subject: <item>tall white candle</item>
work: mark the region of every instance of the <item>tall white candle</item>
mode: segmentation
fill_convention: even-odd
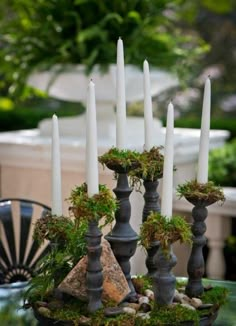
[[[203,106],[202,110],[201,127],[200,143],[199,152],[198,164],[197,181],[200,183],[207,183],[208,179],[208,163],[209,145],[209,141],[210,121],[211,99],[211,85],[210,78],[207,78],[204,89]]]
[[[125,84],[125,76],[124,59],[124,55],[123,42],[121,38],[119,38],[117,44],[117,57],[116,80],[116,147],[119,149],[125,149],[126,127],[126,107]]]
[[[164,156],[163,178],[162,187],[161,215],[166,217],[170,219],[172,215],[173,187],[173,162],[174,140],[174,108],[172,103],[170,102],[168,106],[167,116],[166,133],[165,139]]]
[[[145,141],[144,146],[145,150],[149,151],[153,146],[153,118],[152,105],[152,101],[150,87],[150,80],[149,65],[147,60],[145,60],[143,64],[144,80],[144,117]]]
[[[58,119],[56,115],[54,114],[52,118],[52,137],[51,158],[51,175],[52,181],[51,179],[52,190],[51,188],[52,194],[52,212],[51,210],[52,215],[61,216],[62,216],[62,209],[61,176],[61,168],[60,149],[59,130],[58,123]]]
[[[97,138],[97,127],[96,114],[95,91],[95,87],[94,83],[90,80],[88,88],[87,102],[86,119],[86,177],[88,196],[90,197],[99,192],[98,179],[98,161]]]

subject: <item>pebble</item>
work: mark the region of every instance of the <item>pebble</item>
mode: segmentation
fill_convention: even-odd
[[[105,316],[109,317],[114,316],[116,316],[124,313],[124,309],[123,311],[124,308],[119,306],[120,307],[108,307],[104,309],[104,312]]]
[[[202,305],[202,300],[198,298],[192,298],[191,300],[190,298],[190,303],[193,307],[197,308]]]
[[[189,304],[185,303],[183,303],[180,305],[191,310],[196,310],[194,307]]]
[[[198,307],[199,310],[208,309],[212,307],[214,305],[212,304],[203,304],[199,306]]]
[[[132,308],[128,307],[123,307],[123,312],[124,312],[131,315],[135,315],[136,314],[136,310]]]
[[[136,316],[136,317],[140,317],[142,319],[150,319],[150,313],[145,313],[139,312]]]
[[[43,301],[38,301],[34,304],[38,307],[48,307],[48,303]]]
[[[140,306],[140,311],[145,312],[143,313],[147,313],[147,312],[151,311],[151,306],[147,303],[142,303]]]
[[[51,312],[48,308],[44,307],[39,307],[38,309],[38,313],[43,316],[46,317],[50,318]]]
[[[153,301],[154,299],[154,292],[152,290],[148,289],[146,291],[145,289],[145,293],[144,291],[146,297],[147,297],[151,300]]]
[[[78,321],[79,325],[91,325],[91,318],[85,316],[81,316]]]
[[[136,310],[137,312],[140,308],[140,304],[136,303],[126,303],[128,304],[124,306],[127,307],[129,307]]]
[[[175,293],[174,297],[174,301],[180,303],[189,303],[189,299],[190,300],[188,296],[183,293],[178,293],[180,292],[176,293]]]
[[[143,303],[147,303],[148,305],[149,301],[149,298],[146,296],[141,296],[139,299],[139,303],[142,304]]]

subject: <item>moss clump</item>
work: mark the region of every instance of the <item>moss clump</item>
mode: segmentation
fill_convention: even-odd
[[[152,289],[152,281],[150,277],[143,275],[139,275],[136,277],[132,278],[132,282],[137,293],[144,295],[145,290],[150,289]]]
[[[209,290],[204,292],[201,297],[203,303],[211,303],[217,308],[225,304],[227,300],[228,293],[229,293],[228,289],[224,288],[225,287],[214,286],[213,288]]]
[[[136,169],[129,172],[129,177],[130,175],[133,184],[137,184],[140,178],[141,179],[149,181],[153,181],[161,178],[163,174],[163,170],[164,158],[160,151],[162,147],[152,147],[150,151],[145,151],[139,155],[139,160],[140,166]]]
[[[99,193],[92,196],[93,197],[88,197],[87,190],[87,184],[83,183],[82,185],[77,187],[71,191],[71,196],[67,199],[71,202],[72,206],[70,209],[72,210],[76,218],[80,220],[95,220],[100,221],[103,217],[104,221],[103,227],[104,226],[112,222],[114,218],[114,213],[117,207],[117,203],[110,190],[104,185],[99,185]]]
[[[54,242],[65,242],[69,241],[69,238],[71,234],[74,230],[74,223],[70,218],[66,217],[60,217],[48,215],[37,220],[35,224],[33,237],[37,242],[41,244],[44,240],[48,240]]]
[[[179,198],[184,197],[188,200],[190,201],[195,200],[202,200],[210,203],[219,202],[223,204],[224,200],[225,202],[225,197],[222,188],[217,186],[211,181],[208,182],[203,184],[204,183],[198,183],[197,180],[191,180],[193,181],[189,181],[184,184],[180,185],[178,185],[177,190],[177,194]]]
[[[117,148],[111,148],[110,150],[101,156],[98,157],[99,162],[104,166],[119,166],[123,168],[124,169],[129,169],[133,167],[133,166],[137,167],[139,163],[138,164],[139,161],[140,153],[130,150],[127,149],[121,150]]]
[[[151,244],[155,241],[160,241],[160,244],[163,250],[164,251],[168,249],[169,245],[179,240],[182,244],[182,242],[191,242],[192,235],[191,231],[190,226],[182,217],[178,216],[174,216],[170,219],[168,219],[160,214],[161,213],[152,212],[147,219],[142,225],[140,229],[140,240],[141,244],[146,248],[150,248]]]
[[[169,326],[171,325],[176,326],[181,325],[181,322],[191,321],[194,322],[195,326],[199,325],[199,320],[200,318],[196,310],[191,310],[178,304],[174,306],[173,305],[167,306],[160,306],[156,305],[151,313],[150,317],[150,324],[146,324],[148,325]]]

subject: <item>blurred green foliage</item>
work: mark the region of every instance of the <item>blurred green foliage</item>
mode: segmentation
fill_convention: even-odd
[[[89,71],[95,64],[99,64],[102,69],[106,69],[107,65],[116,61],[116,43],[120,36],[124,42],[126,63],[141,66],[144,59],[148,58],[151,65],[177,70],[183,74],[186,70],[191,68],[198,56],[207,49],[205,43],[199,39],[197,35],[183,32],[177,23],[180,18],[179,12],[183,3],[188,0],[134,0],[128,1],[112,0],[105,0],[101,1],[91,0],[1,0],[0,7],[0,58],[1,72],[10,88],[11,93],[18,91],[22,96],[22,88],[28,75],[35,69],[47,69],[56,64],[71,64],[80,63],[85,65]]]
[[[213,181],[217,184],[223,186],[227,186],[236,187],[236,138],[229,143],[220,148],[215,149],[210,152],[209,159],[209,179]]]
[[[57,117],[66,116],[72,116],[81,114],[85,110],[82,104],[78,103],[66,102],[49,99],[39,98],[32,98],[24,101],[24,103],[20,103],[20,105],[14,105],[14,102],[7,98],[0,98],[0,131],[5,131],[25,129],[36,128],[38,124],[42,119],[47,118],[51,118],[54,112],[59,116]]]

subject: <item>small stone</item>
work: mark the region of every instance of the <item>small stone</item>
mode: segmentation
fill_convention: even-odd
[[[188,296],[183,293],[178,293],[180,292],[176,293],[175,292],[174,299],[173,298],[174,302],[183,303],[189,303],[189,299],[190,300]]]
[[[185,303],[183,303],[180,305],[191,310],[196,310],[194,307],[189,304]]]
[[[141,296],[139,299],[139,303],[142,304],[143,303],[147,303],[148,305],[149,301],[149,298],[146,296]]]
[[[209,309],[214,306],[212,305],[214,304],[203,304],[197,307],[199,308],[197,309],[201,310],[205,309]]]
[[[128,294],[128,299],[126,300],[130,303],[138,303],[139,302],[138,297],[138,295],[134,295],[130,296]]]
[[[147,297],[151,300],[153,301],[154,299],[154,292],[152,290],[148,289],[146,291],[145,289],[145,293],[144,291],[146,297]]]
[[[142,303],[140,306],[140,311],[145,312],[143,313],[147,313],[147,312],[151,311],[151,306],[147,303]]]
[[[85,316],[81,316],[78,321],[78,324],[81,325],[91,325],[91,318]]]
[[[110,317],[119,315],[124,313],[124,309],[123,311],[124,308],[119,306],[120,307],[108,307],[104,309],[104,312],[105,316]]]
[[[48,303],[43,301],[36,301],[35,304],[37,307],[48,307]]]
[[[146,319],[150,319],[150,313],[143,313],[141,312],[139,313],[135,316],[145,320]]]
[[[123,307],[129,307],[136,310],[137,312],[140,308],[140,304],[138,303],[128,303]]]
[[[135,315],[136,314],[136,310],[132,308],[128,307],[123,307],[123,312],[124,312],[130,315]]]
[[[198,298],[192,298],[191,300],[190,298],[190,303],[193,307],[197,308],[202,305],[202,300]]]
[[[51,314],[51,312],[48,308],[44,307],[40,307],[37,309],[39,314],[45,317],[50,318]]]

